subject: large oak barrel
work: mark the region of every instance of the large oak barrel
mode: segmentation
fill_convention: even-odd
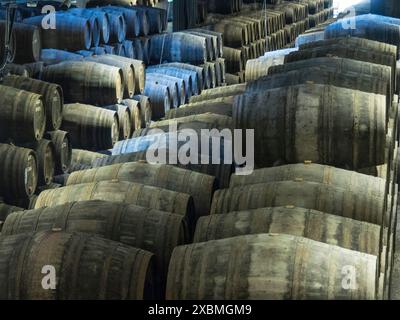
[[[171,106],[171,95],[168,86],[162,85],[155,82],[147,82],[145,86],[144,92],[145,96],[147,96],[151,99],[152,113],[152,120],[157,120],[165,116],[166,111],[170,110]]]
[[[230,213],[218,215],[212,215],[205,217],[201,217],[198,221],[194,238],[194,242],[203,242],[251,234],[273,233],[276,234],[287,234],[302,237],[352,250],[379,256],[380,252],[380,247],[379,245],[381,229],[378,225],[337,216],[318,211],[290,206],[285,207],[271,207]],[[20,217],[20,213],[9,215],[10,220],[16,215]],[[7,221],[3,228],[3,232],[7,233]]]
[[[131,137],[133,131],[134,131],[132,127],[132,117],[131,112],[129,107],[123,104],[117,104],[113,105],[107,106],[101,108],[114,111],[118,114],[119,124],[119,140],[122,140],[127,139]]]
[[[155,63],[160,64],[165,60],[170,61],[190,63],[196,65],[203,63],[207,61],[206,43],[206,39],[203,37],[180,32],[175,32],[173,33],[160,35],[156,35],[151,38],[151,47],[150,60]]]
[[[123,14],[119,12],[109,10],[108,11],[106,7],[101,7],[103,8],[99,8],[91,10],[91,11],[96,12],[100,11],[101,12],[107,13],[108,19],[109,17],[109,43],[120,43],[125,40],[127,33],[127,23],[125,19]]]
[[[16,49],[14,61],[16,63],[27,63],[39,61],[40,55],[40,51],[42,46],[40,33],[40,29],[36,26],[25,24],[15,23],[13,29],[16,40]]]
[[[143,113],[147,111],[143,109],[147,106],[145,104],[143,108],[142,107],[141,102],[134,99],[123,99],[122,104],[128,108],[130,112],[131,118],[131,123],[132,133],[136,130],[146,127],[146,123],[145,119],[146,115],[141,113]],[[151,116],[150,114],[150,118],[151,120]]]
[[[42,97],[37,94],[3,85],[0,85],[0,94],[1,98],[0,105],[1,110],[0,115],[0,141],[30,142],[31,141],[40,140],[43,136],[46,123],[46,118],[45,109],[42,102]]]
[[[209,81],[208,76],[204,68],[185,63],[174,62],[172,63],[167,63],[163,65],[186,70],[194,71],[197,73],[199,81],[201,84],[201,90],[202,90],[209,86]],[[190,91],[190,95],[191,97],[191,93]]]
[[[358,173],[353,171],[345,170],[333,167],[314,164],[294,164],[268,168],[259,169],[248,175],[240,175],[232,174],[230,184],[230,188],[254,184],[284,181],[306,181],[320,183],[339,187],[345,189],[354,191],[356,190],[361,191],[366,194],[370,194],[376,197],[384,197],[387,191],[385,179],[375,177],[368,175]]]
[[[132,98],[140,103],[141,111],[141,128],[145,128],[146,127],[151,123],[152,115],[152,106],[150,98],[146,96],[142,95],[137,95]]]
[[[155,298],[153,279],[154,274],[153,263],[153,255],[147,251],[136,249],[118,242],[107,240],[91,234],[46,231],[42,232],[23,234],[4,237],[0,237],[0,273],[3,279],[0,283],[0,299],[25,300],[90,300],[95,299],[104,300],[151,299]],[[42,285],[50,274],[49,272],[55,272],[57,281],[55,290],[45,290]]]
[[[108,239],[120,242],[133,247],[147,250],[155,254],[157,287],[162,293],[165,287],[168,266],[173,249],[177,246],[188,243],[190,237],[186,223],[182,216],[165,212],[133,205],[129,205],[103,201],[83,201],[70,203],[54,207],[26,211],[19,215],[10,215],[2,231],[2,235],[8,235],[57,229],[68,232],[78,232],[93,233]]]
[[[344,88],[379,94],[388,96],[386,105],[387,117],[389,116],[388,112],[391,105],[391,86],[390,82],[385,82],[378,78],[373,77],[369,75],[346,72],[335,72],[320,66],[304,69],[300,69],[286,72],[282,74],[271,75],[263,77],[255,81],[249,83],[247,86],[246,92],[261,92],[265,90],[282,87],[292,86],[293,85],[311,83],[331,85]]]
[[[100,150],[105,150],[113,147],[119,136],[119,121],[118,114],[114,111],[95,107],[90,105],[78,104],[66,104],[64,110],[64,118],[62,126],[62,129],[70,133],[72,147],[91,150],[95,151]]]
[[[106,44],[109,42],[110,32],[110,25],[109,18],[108,14],[99,10],[94,11],[80,8],[70,8],[68,11],[69,14],[71,14],[83,17],[89,18],[93,17],[93,16],[97,18],[100,28],[100,42]]]
[[[50,139],[54,145],[55,153],[55,174],[57,175],[66,173],[69,169],[71,162],[72,147],[71,138],[69,132],[60,130],[55,131],[47,132],[46,138]]]
[[[326,85],[306,84],[268,90],[261,93],[252,92],[239,97],[234,106],[233,115],[236,129],[255,129],[255,167],[267,167],[275,164],[296,163],[308,161],[350,169],[356,169],[385,163],[386,129],[386,96]],[[262,107],[268,103],[268,108]],[[268,122],[268,130],[265,129]]]
[[[398,25],[387,23],[385,21],[377,19],[371,19],[373,16],[365,15],[360,15],[362,16],[353,17],[354,20],[340,20],[331,24],[325,28],[325,38],[327,39],[341,37],[353,36],[391,44],[399,47],[400,39],[400,28]],[[348,24],[349,22],[353,23],[354,21],[356,28],[351,28]]]
[[[91,61],[103,64],[120,68],[122,70],[124,86],[125,86],[124,91],[124,98],[130,98],[134,95],[135,91],[135,70],[133,64],[128,62],[124,62],[117,59],[114,59],[112,55],[98,55],[86,58],[87,61]]]
[[[121,14],[123,17],[125,21],[126,25],[126,38],[133,38],[137,37],[141,34],[141,30],[144,31],[141,28],[141,25],[138,12],[134,10],[130,10],[129,8],[120,7],[116,6],[105,6],[107,7],[102,7],[102,10],[108,13],[115,14]],[[111,18],[115,18],[112,15]]]
[[[74,51],[84,49],[88,50],[90,47],[92,42],[92,38],[89,21],[85,18],[64,14],[57,14],[55,17],[55,26],[46,29],[42,28],[42,24],[45,25],[51,23],[51,19],[48,19],[44,16],[37,16],[29,18],[23,20],[23,23],[37,26],[41,28],[41,40],[43,48],[64,49]]]
[[[214,196],[211,209],[211,214],[220,214],[235,211],[275,206],[282,206],[291,205],[315,210],[371,223],[382,225],[384,213],[384,198],[375,196],[356,190],[354,191],[330,185],[312,182],[300,181],[280,181],[275,182],[242,186],[228,189],[217,190]],[[389,219],[385,214],[385,220]],[[385,221],[386,225],[388,225],[388,221]]]
[[[24,209],[19,207],[8,205],[4,203],[0,203],[0,232],[2,232],[2,228],[5,221],[8,216],[12,213],[18,211],[23,211]]]
[[[33,143],[25,144],[24,143],[24,147],[31,149],[35,151],[37,157],[38,169],[38,186],[49,185],[53,180],[55,172],[56,158],[56,154],[54,145],[52,141],[45,139],[41,139],[41,140]]]
[[[108,156],[101,153],[78,149],[72,149],[71,164],[69,172],[80,171],[78,170],[88,169],[92,167],[92,163],[95,159],[100,158],[104,158]]]
[[[185,217],[190,226],[194,221],[195,214],[193,202],[193,198],[189,194],[176,192],[156,187],[143,185],[143,184],[118,181],[113,181],[105,181],[74,185],[56,189],[43,191],[39,196],[35,205],[35,209],[47,206],[54,206],[63,204],[69,202],[91,200],[102,200],[128,204],[133,204],[145,207],[178,214]]]
[[[46,115],[46,131],[58,130],[60,128],[62,120],[63,102],[63,92],[60,86],[56,84],[51,83],[20,76],[10,75],[3,78],[3,83],[4,85],[31,92],[41,95]]]
[[[320,41],[317,41],[306,43],[300,46],[300,50],[327,46],[336,44],[343,45],[352,45],[363,48],[381,52],[386,53],[390,53],[395,59],[397,56],[397,47],[393,45],[385,43],[362,38],[352,37],[344,37],[342,38],[336,38],[328,39]]]
[[[67,186],[84,183],[112,180],[115,179],[122,181],[135,182],[179,192],[188,193],[193,197],[197,218],[201,216],[209,214],[213,194],[217,187],[217,182],[213,176],[203,174],[167,165],[158,165],[146,163],[142,162],[134,162],[119,164],[87,170],[74,172],[69,177],[67,181]]]
[[[117,103],[121,101],[123,97],[124,87],[123,74],[121,69],[115,67],[88,61],[81,62],[77,61],[70,61],[46,67],[43,71],[42,76],[42,80],[59,84],[63,89],[66,102],[76,103],[76,102],[106,105]]]
[[[0,189],[0,194],[3,198],[14,200],[31,196],[35,192],[38,180],[37,161],[35,152],[29,149],[17,147],[5,144],[0,144],[0,174],[1,178]]]
[[[264,299],[324,299],[328,300],[341,299],[375,299],[375,286],[377,257],[299,237],[287,235],[258,234],[193,244],[179,247],[174,250],[169,269],[166,298],[170,300],[175,299],[212,300],[216,299],[239,300]],[[342,287],[347,272],[356,272],[357,283],[347,290]]]
[[[182,78],[173,77],[163,74],[148,72],[146,75],[146,81],[149,81],[159,83],[163,85],[167,85],[169,87],[171,96],[172,96],[173,103],[174,109],[186,102],[186,95],[185,82]]]

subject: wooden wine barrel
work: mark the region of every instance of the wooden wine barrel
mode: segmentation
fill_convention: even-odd
[[[14,75],[18,75],[26,77],[28,77],[30,76],[28,68],[22,65],[15,64],[11,63],[9,63],[5,66],[4,70],[4,74],[7,75],[11,74]]]
[[[169,87],[164,85],[158,84],[154,82],[147,82],[144,91],[144,95],[149,97],[151,99],[152,113],[152,120],[157,120],[164,117],[166,111],[170,110],[171,106],[171,97]]]
[[[197,73],[199,81],[201,85],[201,90],[202,90],[209,86],[209,80],[204,68],[197,66],[192,65],[185,63],[173,62],[171,63],[167,63],[163,65],[186,70],[194,71]],[[191,97],[191,93],[190,91],[190,95],[189,99]]]
[[[89,56],[98,55],[96,56],[101,55],[107,54],[106,53],[106,51],[104,47],[98,46],[100,47],[93,47],[89,50],[94,54],[92,55],[87,55]]]
[[[43,71],[42,76],[42,80],[53,83],[59,84],[63,89],[65,101],[74,103],[78,101],[82,103],[87,103],[103,105],[118,103],[123,99],[124,85],[122,70],[116,67],[106,65],[89,61],[80,62],[78,61],[69,61],[46,67]]]
[[[46,137],[47,139],[51,140],[54,146],[55,154],[55,175],[66,173],[69,169],[71,162],[72,147],[70,135],[68,132],[60,130],[55,131],[47,132]]]
[[[107,110],[89,105],[79,104],[66,104],[64,110],[64,121],[63,119],[62,129],[70,133],[71,143],[72,147],[96,151],[109,149],[118,141],[119,133],[119,122],[118,115],[115,111]]]
[[[141,110],[141,124],[142,122],[141,128],[144,128],[148,126],[151,122],[152,116],[152,107],[150,98],[146,96],[142,95],[138,95],[133,97],[133,99],[139,102],[140,102]]]
[[[170,100],[171,108],[178,108],[180,104],[180,94],[179,90],[178,83],[169,79],[162,78],[162,74],[151,73],[147,73],[146,76],[146,85],[150,84],[154,86],[160,85],[168,87],[168,91],[170,96]]]
[[[192,70],[186,69],[181,69],[177,67],[166,66],[165,63],[161,65],[148,67],[145,72],[149,73],[164,74],[169,76],[178,78],[182,79],[185,83],[186,99],[188,99],[193,95],[199,94],[200,90],[200,84],[197,72]]]
[[[150,81],[159,83],[168,86],[173,99],[173,104],[175,108],[185,103],[187,99],[186,98],[186,89],[185,82],[183,79],[162,74],[154,73],[150,72],[146,74],[146,81]]]
[[[80,164],[85,165],[91,168],[93,160],[97,159],[98,158],[103,158],[107,157],[106,155],[96,152],[94,152],[86,150],[76,149],[72,149],[71,164],[71,165],[75,165]]]
[[[231,176],[230,185],[231,188],[248,185],[292,180],[313,182],[335,186],[348,190],[356,191],[356,190],[364,192],[366,194],[370,194],[376,197],[384,197],[387,191],[385,179],[370,176],[352,171],[326,166],[315,164],[294,164],[268,168],[259,169],[248,175],[238,175],[234,174]]]
[[[196,115],[209,113],[222,115],[225,116],[232,117],[233,107],[232,103],[227,103],[222,100],[224,99],[214,99],[216,100],[208,101],[204,102],[192,103],[185,105],[180,106],[180,108],[176,109],[172,109],[167,112],[165,118],[170,119],[186,117],[192,115]]]
[[[206,39],[203,37],[191,34],[180,32],[175,32],[160,35],[156,35],[151,38],[150,60],[156,64],[161,64],[164,60],[171,61],[189,63],[196,65],[201,64],[207,61],[206,43]]]
[[[129,205],[103,201],[83,201],[64,204],[59,206],[26,211],[20,215],[10,215],[4,225],[2,235],[11,235],[57,229],[68,232],[76,232],[93,233],[107,239],[120,242],[124,244],[151,252],[155,254],[155,264],[157,284],[157,289],[165,290],[165,285],[168,266],[173,249],[178,246],[188,243],[190,237],[186,223],[182,216],[165,212],[133,205]]]
[[[104,64],[110,66],[116,67],[122,69],[123,81],[125,86],[124,91],[124,98],[131,98],[135,92],[135,69],[132,63],[121,61],[112,57],[114,56],[104,54],[99,56],[99,55],[92,57],[87,57],[86,60]]]
[[[40,34],[40,29],[36,26],[29,25],[20,23],[15,23],[13,28],[16,41],[15,55],[14,62],[17,63],[26,63],[35,62],[39,61],[40,55],[40,51],[42,46]]]
[[[40,95],[27,91],[14,88],[8,86],[0,85],[1,106],[0,119],[0,141],[6,142],[11,140],[17,142],[26,142],[40,140],[43,136],[46,123],[46,119],[45,110],[42,102],[42,98]]]
[[[367,62],[377,64],[388,66],[392,68],[392,83],[394,87],[395,81],[395,77],[396,61],[390,53],[383,53],[362,48],[358,48],[350,45],[346,46],[337,44],[328,46],[320,47],[293,52],[286,56],[285,57],[285,64],[288,63],[297,61],[302,60],[312,59],[318,57],[325,57],[334,56]]]
[[[5,144],[0,144],[0,175],[2,178],[0,186],[0,195],[6,199],[13,199],[13,200],[26,197],[33,195],[36,189],[38,181],[37,158],[35,152],[29,149],[17,147]]]
[[[273,89],[259,93],[251,93],[240,96],[234,105],[233,116],[236,128],[243,129],[255,129],[255,164],[258,168],[271,166],[275,164],[296,163],[307,161],[349,169],[356,169],[385,163],[386,127],[386,101],[385,96],[326,85],[306,84],[282,88]],[[268,100],[269,108],[262,108]],[[265,123],[269,123],[269,129],[265,131]]]
[[[106,7],[101,7],[103,8],[97,8],[92,10],[95,11],[101,11],[107,13],[109,20],[109,26],[110,30],[109,39],[109,43],[121,43],[126,38],[128,26],[123,14],[119,12],[109,10],[108,11]]]
[[[70,52],[68,51],[57,49],[42,49],[40,55],[40,60],[44,62],[46,66],[47,65],[52,65],[67,61],[83,61],[83,56],[79,54]]]
[[[23,20],[23,23],[33,25],[41,28],[41,42],[43,48],[62,49],[73,51],[84,49],[88,50],[90,48],[92,41],[92,35],[90,31],[90,24],[87,18],[74,16],[66,14],[56,14],[55,21],[55,28],[48,28],[46,29],[42,28],[42,24],[46,25],[51,23],[51,19],[46,19],[45,16],[37,16],[29,18]]]
[[[354,23],[356,24],[356,28],[343,28],[343,24],[342,21],[338,21],[329,25],[325,29],[325,38],[328,39],[334,38],[341,37],[353,36],[391,44],[399,47],[400,39],[400,29],[398,25],[386,23],[375,19],[365,19],[364,15],[360,16],[354,17]],[[344,22],[346,26],[346,22]]]
[[[129,109],[131,116],[131,123],[132,133],[136,130],[141,129],[141,128],[146,126],[145,117],[146,116],[141,113],[146,111],[142,109],[141,102],[133,99],[126,99],[122,101],[122,104],[129,108]],[[150,118],[151,120],[151,115]]]
[[[190,99],[190,103],[200,102],[205,100],[209,100],[230,96],[239,95],[244,93],[246,89],[246,84],[237,84],[239,85],[235,85],[218,88],[205,90],[200,94],[202,95],[194,96]]]
[[[377,262],[376,256],[369,255],[299,237],[289,235],[267,234],[258,234],[193,244],[176,248],[173,253],[169,269],[166,296],[167,300],[180,299],[207,300],[218,299],[236,299],[241,300],[264,299],[291,299],[298,300],[313,299],[338,300],[351,299],[375,299],[376,266]],[[343,290],[344,272],[349,269],[357,271],[357,285],[355,290]]]
[[[348,72],[337,72],[330,69],[326,69],[322,66],[306,68],[286,72],[282,74],[270,75],[248,83],[246,92],[260,92],[262,91],[276,88],[309,83],[323,84],[367,92],[378,94],[386,96],[386,121],[388,121],[389,113],[389,109],[391,106],[391,86],[390,82],[385,82],[380,79],[364,74],[359,74]]]
[[[129,204],[133,204],[145,207],[178,214],[185,217],[191,229],[194,221],[195,214],[193,202],[193,198],[189,195],[185,193],[180,193],[156,187],[143,185],[138,183],[132,183],[113,180],[115,181],[104,181],[92,183],[73,185],[61,188],[45,191],[40,194],[35,205],[35,210],[42,207],[59,205],[74,201],[97,200],[101,200]]]
[[[104,239],[92,234],[59,232],[55,231],[43,231],[45,232],[32,233],[9,236],[0,238],[0,260],[4,262],[0,264],[0,272],[7,279],[14,279],[14,281],[0,281],[0,299],[23,300],[90,300],[94,299],[103,300],[109,299],[128,300],[155,299],[153,283],[154,275],[153,262],[154,256],[149,252],[109,240]],[[57,280],[56,290],[44,290],[42,285],[44,277],[54,270]],[[54,269],[42,269],[51,265]]]
[[[46,115],[46,131],[58,130],[60,128],[62,120],[63,104],[63,91],[59,85],[46,82],[25,77],[10,75],[3,78],[3,83],[4,85],[31,92],[41,95]]]
[[[10,34],[9,45],[7,60],[9,62],[13,62],[16,56],[17,42],[16,33],[14,29],[13,32]],[[5,48],[6,30],[7,26],[5,20],[0,20],[0,55],[4,60],[5,56]]]
[[[119,124],[119,140],[122,140],[127,139],[131,137],[133,131],[132,126],[132,121],[130,109],[126,105],[122,104],[115,104],[117,105],[113,105],[102,107],[105,109],[114,111],[118,114]]]
[[[280,181],[275,182],[242,186],[228,189],[219,190],[214,195],[211,211],[212,214],[218,214],[236,211],[274,206],[282,206],[291,205],[320,211],[357,220],[381,225],[383,220],[384,210],[384,198],[378,197],[355,190],[350,190],[331,185],[305,181]],[[384,220],[389,219],[385,214]]]
[[[268,233],[281,234],[287,234],[302,237],[352,250],[361,252],[377,256],[381,253],[379,244],[381,231],[378,225],[337,216],[313,210],[289,206],[286,207],[270,207],[224,214],[201,217],[198,221],[194,238],[194,242],[203,242],[234,237],[243,235]],[[3,232],[7,233],[7,222],[3,228]],[[18,213],[10,215],[10,220],[16,215],[22,215]]]
[[[12,213],[18,211],[22,211],[25,209],[14,206],[5,204],[6,203],[0,203],[0,232],[2,232],[2,228],[5,221],[8,216]]]
[[[217,187],[217,183],[215,177],[167,165],[156,165],[142,162],[132,162],[96,168],[89,170],[78,171],[71,174],[67,181],[67,186],[78,184],[103,181],[109,181],[115,179],[122,181],[140,183],[165,189],[189,194],[193,197],[196,214],[196,218],[209,214],[213,194]]]
[[[56,158],[56,154],[54,145],[52,141],[46,139],[42,139],[34,143],[24,144],[23,146],[27,148],[31,149],[35,151],[37,157],[38,169],[38,186],[49,185],[53,180],[55,174]]]
[[[71,14],[87,18],[96,17],[98,21],[100,29],[100,42],[106,44],[109,42],[110,32],[110,25],[109,18],[108,14],[99,10],[96,11],[79,8],[70,8],[68,11],[69,14]]]
[[[300,50],[327,46],[336,44],[343,45],[352,45],[363,48],[381,52],[386,53],[390,53],[395,59],[397,56],[397,47],[393,45],[385,43],[362,38],[352,37],[343,37],[341,38],[335,38],[318,41],[306,43],[300,46]]]

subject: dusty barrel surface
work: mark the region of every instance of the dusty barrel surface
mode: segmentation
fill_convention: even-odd
[[[373,224],[359,221],[347,218],[336,216],[318,211],[290,206],[286,207],[270,207],[244,211],[234,212],[218,215],[212,215],[200,218],[197,224],[194,242],[203,242],[251,234],[271,233],[278,234],[288,234],[302,237],[352,250],[379,256],[380,226]]]
[[[60,128],[62,120],[63,102],[63,93],[62,89],[59,85],[42,81],[20,76],[12,75],[4,77],[3,82],[4,85],[31,92],[38,94],[42,96],[42,101],[45,109],[46,117],[46,129],[49,131],[53,130],[57,130]]]
[[[213,194],[217,187],[215,177],[167,165],[162,165],[150,164],[142,162],[131,162],[129,163],[119,164],[87,170],[75,172],[70,175],[67,182],[67,186],[84,183],[112,180],[115,179],[122,181],[135,182],[179,192],[190,194],[193,198],[197,217],[209,214]]]
[[[55,28],[41,29],[41,40],[43,48],[65,49],[73,51],[90,48],[92,41],[92,36],[90,30],[90,23],[86,18],[57,13],[55,21]],[[41,28],[43,22],[47,25],[52,22],[47,19],[43,20],[44,16],[37,16],[29,18],[23,20],[23,23],[37,26]]]
[[[0,193],[4,198],[13,200],[21,198],[32,196],[36,189],[38,181],[38,169],[37,158],[35,152],[29,149],[17,147],[5,144],[0,144],[0,171],[2,179],[0,186]]]
[[[63,88],[65,101],[74,103],[78,101],[82,103],[89,103],[103,105],[113,104],[121,101],[123,97],[124,87],[123,74],[121,69],[116,67],[106,65],[89,61],[70,61],[46,67],[43,71],[42,76],[42,80],[58,84]]]
[[[179,299],[198,299],[202,300],[213,299],[295,299],[375,299],[376,256],[369,255],[295,236],[283,235],[260,234],[213,241],[178,247],[174,250],[169,269],[166,300]],[[358,270],[358,285],[356,290],[343,290],[343,275],[342,270],[350,266]]]
[[[319,183],[336,186],[348,190],[357,190],[362,191],[366,194],[370,194],[377,197],[384,197],[386,192],[386,183],[385,179],[375,177],[333,167],[314,164],[294,164],[268,168],[259,169],[248,175],[239,175],[233,174],[230,181],[230,188],[261,183],[266,183],[282,181],[306,181]]]
[[[0,141],[5,141],[26,142],[40,140],[43,136],[46,123],[46,115],[41,96],[37,94],[3,85],[0,85],[0,95],[2,98],[0,104],[1,108],[0,119]]]
[[[90,105],[78,104],[66,104],[64,110],[64,118],[62,126],[62,129],[70,133],[72,147],[93,150],[105,150],[111,148],[118,141],[119,133],[119,122],[118,115],[115,111],[98,108]]]
[[[71,157],[72,151],[71,138],[68,132],[60,130],[55,131],[47,132],[46,138],[52,141],[54,146],[55,154],[55,175],[66,173],[71,165]]]
[[[320,183],[299,181],[280,181],[276,182],[248,185],[227,189],[218,190],[214,195],[211,210],[211,214],[219,214],[250,209],[254,209],[273,206],[282,206],[291,205],[319,211],[380,225],[384,219],[387,226],[388,224],[388,217],[384,213],[384,198],[366,194],[360,191],[353,191],[330,185]]]
[[[260,93],[245,94],[239,97],[234,106],[233,115],[236,128],[245,129],[255,129],[255,161],[256,167],[267,167],[275,164],[298,163],[309,161],[349,169],[356,169],[385,163],[386,131],[386,96],[379,95],[327,85],[306,84],[268,90]],[[270,108],[262,108],[268,102]],[[265,127],[266,122],[270,124],[267,131]]]
[[[35,209],[47,206],[54,206],[73,201],[98,200],[110,201],[119,203],[132,204],[154,209],[178,214],[185,217],[190,225],[193,223],[195,214],[193,202],[193,198],[189,194],[176,192],[156,187],[143,185],[138,183],[132,183],[120,181],[103,181],[99,182],[74,185],[56,189],[43,191],[39,196],[35,205]]]
[[[0,269],[3,279],[0,283],[0,298],[16,300],[41,300],[100,299],[137,300],[154,298],[154,289],[153,285],[154,271],[153,267],[154,257],[151,253],[89,234],[45,231],[45,232],[32,233],[0,237],[0,260],[2,261]],[[54,266],[57,279],[57,285],[55,290],[45,290],[42,286],[42,268],[47,265]],[[107,279],[114,279],[114,281],[107,281]]]

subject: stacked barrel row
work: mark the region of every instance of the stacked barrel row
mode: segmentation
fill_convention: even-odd
[[[340,38],[311,44],[286,56],[284,65],[270,68],[270,74],[246,85],[245,92],[236,99],[233,111],[235,128],[255,130],[255,164],[258,169],[248,176],[236,174],[231,178],[229,188],[217,191],[214,197],[210,216],[202,218],[198,221],[194,240],[197,244],[176,248],[170,266],[166,298],[179,299],[245,299],[249,298],[302,299],[371,299],[388,297],[393,251],[393,235],[397,212],[397,193],[396,176],[398,99],[390,88],[394,88],[393,65],[398,55],[397,48],[387,44],[355,38]],[[358,173],[363,167],[386,166],[386,176],[377,177]],[[353,273],[358,286],[351,285],[352,280],[344,276]],[[207,281],[217,278],[222,282]]]
[[[153,103],[158,105],[165,106],[163,111],[161,106],[159,109],[158,118],[164,117],[165,113],[170,109],[176,108],[187,103],[191,97],[200,94],[202,90],[221,86],[225,84],[225,60],[223,57],[223,38],[221,33],[209,30],[201,29],[191,29],[185,31],[162,35],[152,38],[151,43],[151,59],[154,65],[150,66],[146,69],[146,94],[152,97],[153,95],[159,97],[156,99],[152,99]]]
[[[59,85],[22,76],[8,75],[3,78],[0,88],[2,93],[2,111],[0,115],[1,126],[0,139],[2,154],[0,162],[2,180],[0,196],[6,203],[27,208],[34,197],[34,194],[51,185],[54,175],[63,174],[67,171],[70,161],[71,147],[69,133],[62,130],[62,125],[64,105],[63,92]],[[0,220],[4,222],[4,213]]]
[[[262,55],[267,51],[272,51],[280,49],[294,42],[297,36],[315,25],[324,21],[333,15],[332,3],[319,1],[286,2],[278,4],[269,5],[265,9],[261,4],[253,3],[245,5],[240,13],[231,16],[211,14],[207,17],[206,23],[208,27],[218,31],[223,32],[225,45],[224,50],[224,55],[229,79],[233,79],[236,83],[245,81],[245,76],[246,62],[250,59],[254,59]]]

